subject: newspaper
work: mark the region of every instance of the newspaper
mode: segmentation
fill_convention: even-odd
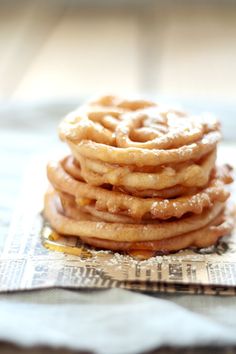
[[[172,292],[203,294],[236,295],[236,231],[232,236],[222,239],[217,246],[200,250],[187,250],[164,256],[158,256],[145,260],[135,259],[127,255],[108,251],[98,251],[81,243],[77,237],[60,237],[54,233],[42,216],[43,198],[47,183],[45,176],[45,167],[37,159],[37,166],[30,169],[35,171],[34,176],[25,180],[21,198],[10,228],[3,252],[0,256],[0,292],[14,291],[55,287],[61,287],[89,289],[101,289],[117,287],[150,292]]]

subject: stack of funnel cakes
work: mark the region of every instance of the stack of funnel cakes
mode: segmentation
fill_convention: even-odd
[[[230,233],[233,227],[233,220],[226,206],[229,193],[224,186],[232,182],[230,166],[215,167],[217,144],[221,138],[219,122],[212,115],[191,116],[181,111],[163,107],[158,104],[144,100],[128,100],[110,96],[104,96],[79,108],[67,116],[60,125],[59,130],[60,138],[68,144],[72,154],[59,161],[50,162],[47,169],[48,177],[52,187],[45,196],[45,216],[56,231],[61,234],[77,236],[84,242],[97,248],[129,252],[144,251],[166,253],[190,247],[199,248],[211,246],[221,237]]]

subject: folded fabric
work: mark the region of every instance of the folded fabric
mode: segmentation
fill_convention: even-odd
[[[25,346],[40,345],[46,345],[54,347],[65,347],[79,350],[86,350],[102,354],[131,354],[149,350],[166,345],[173,347],[186,346],[203,346],[212,345],[217,346],[236,345],[236,303],[235,298],[231,297],[224,298],[220,297],[204,296],[204,302],[202,296],[182,296],[178,295],[154,297],[119,289],[100,291],[75,291],[55,289],[56,290],[35,291],[23,293],[0,295],[0,340],[4,340]],[[165,301],[164,297],[170,299]]]

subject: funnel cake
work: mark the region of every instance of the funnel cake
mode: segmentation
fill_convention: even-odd
[[[217,144],[221,140],[220,125],[214,116],[207,114],[195,116],[146,100],[124,99],[114,96],[103,96],[82,106],[65,117],[59,127],[60,138],[67,143],[71,151],[70,155],[58,161],[48,162],[47,173],[51,186],[45,197],[44,215],[54,229],[60,234],[79,237],[82,241],[96,248],[130,252],[147,251],[162,253],[176,251],[190,247],[199,248],[211,246],[217,242],[219,238],[230,233],[234,225],[232,214],[226,204],[229,194],[226,185],[232,182],[232,168],[228,165],[216,166]]]

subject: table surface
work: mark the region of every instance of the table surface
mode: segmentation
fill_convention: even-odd
[[[213,353],[234,353],[236,342],[236,297],[226,297],[155,294],[144,294],[118,289],[98,291],[88,291],[61,289],[38,291],[0,295],[0,353],[28,352],[33,353],[70,353],[74,352],[123,353],[156,353],[158,348],[158,353]],[[58,147],[59,142],[56,133],[56,128],[61,116],[73,107],[72,103],[67,104],[3,105],[0,109],[0,164],[1,168],[0,179],[0,249],[8,232],[11,215],[19,193],[23,172],[32,156],[36,154],[45,154]]]

